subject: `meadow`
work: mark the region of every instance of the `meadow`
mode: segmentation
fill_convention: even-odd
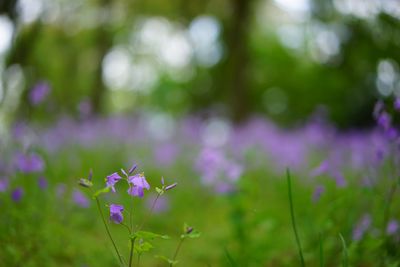
[[[371,115],[377,120],[373,129],[347,132],[339,131],[327,122],[317,117],[293,128],[281,128],[272,122],[260,117],[255,117],[238,126],[221,117],[200,118],[195,116],[178,118],[162,113],[152,114],[142,113],[134,116],[82,117],[78,118],[61,117],[52,124],[21,122],[15,124],[7,138],[2,140],[2,154],[0,169],[0,266],[280,266],[400,266],[400,242],[398,189],[399,181],[399,139],[397,129],[391,119],[398,112],[397,99],[393,107],[393,102],[378,102]],[[130,260],[132,242],[136,244]],[[114,242],[121,257],[115,252]],[[108,235],[106,229],[110,231],[112,242]]]

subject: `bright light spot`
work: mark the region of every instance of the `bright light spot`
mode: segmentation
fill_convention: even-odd
[[[231,130],[231,126],[229,125],[227,121],[220,119],[212,119],[205,127],[202,134],[203,143],[207,146],[210,147],[218,147],[222,146],[226,144],[229,138]]]
[[[149,53],[157,53],[168,39],[172,29],[170,24],[167,20],[160,18],[149,18],[139,23],[139,29],[133,32],[132,44],[138,44],[142,52]]]
[[[142,62],[137,62],[139,63],[134,63],[131,67],[130,83],[133,90],[148,92],[157,83],[158,79],[158,73],[153,64]]]
[[[343,14],[347,15],[351,15],[367,19],[367,18],[371,18],[377,15],[381,12],[384,12],[393,16],[398,17],[400,16],[400,1],[396,0],[338,0],[334,0],[333,3],[336,10]]]
[[[38,19],[41,14],[43,10],[44,5],[42,0],[20,0],[17,7],[20,14],[20,17],[23,22],[28,24],[33,22]]]
[[[287,108],[287,103],[288,101],[287,96],[283,90],[279,88],[275,87],[274,87],[265,91],[264,95],[263,96],[264,104],[268,111],[269,112],[276,115],[285,112]]]
[[[278,28],[277,33],[282,44],[289,48],[296,49],[301,49],[304,44],[304,36],[302,27],[295,25],[285,25]]]
[[[222,56],[222,48],[219,42],[220,29],[220,25],[218,21],[214,18],[209,16],[200,16],[192,21],[189,27],[189,35],[193,45],[196,58],[199,64],[203,66],[208,67],[212,66],[219,62]]]
[[[103,78],[106,85],[111,89],[126,89],[129,84],[131,72],[131,66],[132,64],[130,60],[131,56],[129,52],[126,48],[120,47],[116,47],[111,50],[105,57],[102,64],[103,70]]]
[[[0,55],[6,52],[9,48],[11,44],[12,40],[13,33],[14,29],[12,22],[5,16],[0,16]]]
[[[399,77],[398,66],[395,61],[394,61],[390,59],[383,59],[385,60],[380,60],[377,67],[377,74],[376,85],[379,93],[384,96],[388,96],[394,92],[396,90],[397,92],[397,88],[399,81]]]
[[[189,43],[186,37],[180,32],[175,32],[166,40],[161,51],[161,58],[164,62],[166,64],[174,68],[184,68],[190,63],[192,55],[192,48]]]
[[[148,121],[148,130],[151,135],[157,140],[161,141],[165,141],[172,137],[175,131],[175,122],[173,118],[169,115],[165,113],[160,113],[150,117]]]
[[[287,12],[294,17],[303,20],[307,17],[308,17],[310,10],[310,4],[309,0],[274,0],[274,1],[279,7]]]
[[[309,49],[312,57],[315,61],[323,63],[327,62],[330,58],[340,53],[340,39],[338,35],[335,31],[330,29],[324,25],[315,24],[312,28],[312,32],[313,38],[311,41]]]

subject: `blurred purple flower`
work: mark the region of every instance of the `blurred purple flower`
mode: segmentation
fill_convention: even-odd
[[[66,191],[66,185],[62,183],[61,183],[57,185],[56,188],[56,196],[60,198],[64,196]]]
[[[115,187],[114,187],[117,182],[123,178],[116,172],[112,174],[108,176],[107,175],[106,182],[107,187],[110,187],[112,191],[113,192],[115,193],[116,192]]]
[[[31,89],[29,93],[29,97],[30,103],[34,106],[36,106],[43,102],[46,98],[50,92],[50,87],[48,83],[44,82],[39,82]]]
[[[354,241],[358,241],[362,239],[365,233],[369,228],[371,226],[372,220],[370,215],[369,214],[365,214],[359,221],[353,230],[352,238]]]
[[[89,100],[85,99],[86,100],[82,100],[78,105],[78,110],[81,117],[87,117],[91,114],[92,110],[92,106]]]
[[[16,163],[17,167],[21,172],[26,173],[30,173],[39,172],[43,171],[44,167],[44,163],[43,159],[39,155],[35,153],[26,154],[19,153],[16,157]]]
[[[391,124],[391,117],[387,112],[383,111],[383,112],[379,114],[377,118],[377,122],[378,126],[385,130],[389,129],[389,128]]]
[[[48,187],[48,183],[46,178],[42,176],[38,178],[38,185],[40,189],[44,190]]]
[[[386,233],[389,235],[393,235],[393,234],[397,233],[397,232],[399,229],[399,224],[397,220],[392,219],[392,220],[389,221],[386,229]]]
[[[12,191],[11,196],[12,200],[15,202],[19,202],[22,198],[24,194],[24,192],[23,188],[19,187],[18,187]]]
[[[169,208],[169,199],[166,197],[168,196],[163,195],[158,198],[154,205],[153,212],[156,213],[161,213],[167,211]],[[146,206],[149,210],[152,208],[153,204],[156,199],[156,197],[155,195],[151,195],[146,201]]]
[[[132,195],[133,196],[143,197],[144,195],[144,189],[150,190],[150,186],[146,180],[144,175],[142,174],[137,174],[133,176],[130,176],[128,180],[131,186],[128,190],[128,194]]]
[[[123,221],[123,217],[122,212],[124,209],[125,208],[121,205],[114,204],[110,204],[109,209],[110,207],[110,220],[117,224],[119,224]]]
[[[398,111],[400,111],[400,97],[397,97],[395,100],[393,105],[395,110]]]
[[[312,196],[312,200],[314,203],[318,202],[321,196],[325,191],[325,187],[321,185],[317,185],[315,189]]]
[[[7,191],[9,184],[9,183],[8,179],[4,177],[5,178],[1,178],[0,181],[0,192],[3,192]]]
[[[83,208],[88,208],[90,203],[87,197],[80,191],[76,189],[73,191],[72,198],[74,202],[74,203]]]

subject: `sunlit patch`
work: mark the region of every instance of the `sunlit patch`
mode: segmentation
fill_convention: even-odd
[[[8,50],[11,44],[13,34],[14,30],[14,27],[11,21],[5,16],[0,16],[0,37],[1,35],[0,42],[0,56]]]

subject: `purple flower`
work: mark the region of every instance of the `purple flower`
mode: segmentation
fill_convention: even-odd
[[[397,97],[395,100],[393,106],[394,104],[394,108],[396,111],[400,111],[400,97]]]
[[[391,219],[393,220],[390,220],[388,224],[386,229],[386,233],[389,235],[393,235],[394,234],[398,231],[399,227],[399,224],[397,220]]]
[[[74,203],[83,208],[85,208],[89,207],[89,201],[85,195],[80,191],[76,189],[75,189],[72,196]]]
[[[112,191],[113,192],[115,193],[116,191],[114,186],[118,181],[122,179],[122,177],[116,172],[112,174],[108,176],[107,175],[106,181],[107,187],[110,187]]]
[[[41,82],[37,84],[30,90],[29,97],[30,103],[34,106],[36,106],[43,102],[46,98],[48,95],[50,91],[50,86],[45,82]]]
[[[44,190],[48,187],[48,183],[45,177],[41,176],[43,177],[39,177],[38,181],[38,185],[40,189]]]
[[[24,192],[23,188],[19,187],[15,189],[14,189],[11,194],[11,197],[14,202],[19,202],[22,198],[24,194]]]
[[[122,212],[124,209],[124,207],[122,205],[112,204],[109,206],[110,210],[110,220],[117,224],[119,224],[123,221],[123,217]]]
[[[369,228],[372,222],[371,216],[369,214],[365,214],[357,224],[353,231],[353,233],[352,237],[354,241],[358,241],[362,239],[365,233]]]
[[[167,211],[169,208],[169,199],[164,195],[158,198],[156,202],[155,203],[156,197],[155,195],[151,195],[146,201],[146,206],[150,211],[153,207],[153,212],[156,213],[161,213]]]
[[[325,192],[325,187],[321,185],[320,185],[316,187],[313,193],[312,197],[313,203],[318,202],[318,201],[323,193]]]
[[[0,192],[4,192],[8,189],[9,183],[8,179],[7,178],[4,178],[0,179]]]
[[[38,154],[32,153],[28,155],[20,153],[19,153],[16,158],[16,163],[17,167],[20,171],[24,173],[28,173],[41,172],[44,168],[44,162],[42,158]]]
[[[146,180],[145,176],[142,174],[137,174],[133,176],[130,176],[128,180],[131,185],[129,189],[128,190],[128,194],[132,195],[133,196],[143,197],[144,195],[144,189],[150,190],[150,186]]]
[[[389,129],[389,128],[391,124],[391,117],[387,112],[383,112],[381,113],[380,113],[377,119],[377,123],[381,128],[385,130]]]

